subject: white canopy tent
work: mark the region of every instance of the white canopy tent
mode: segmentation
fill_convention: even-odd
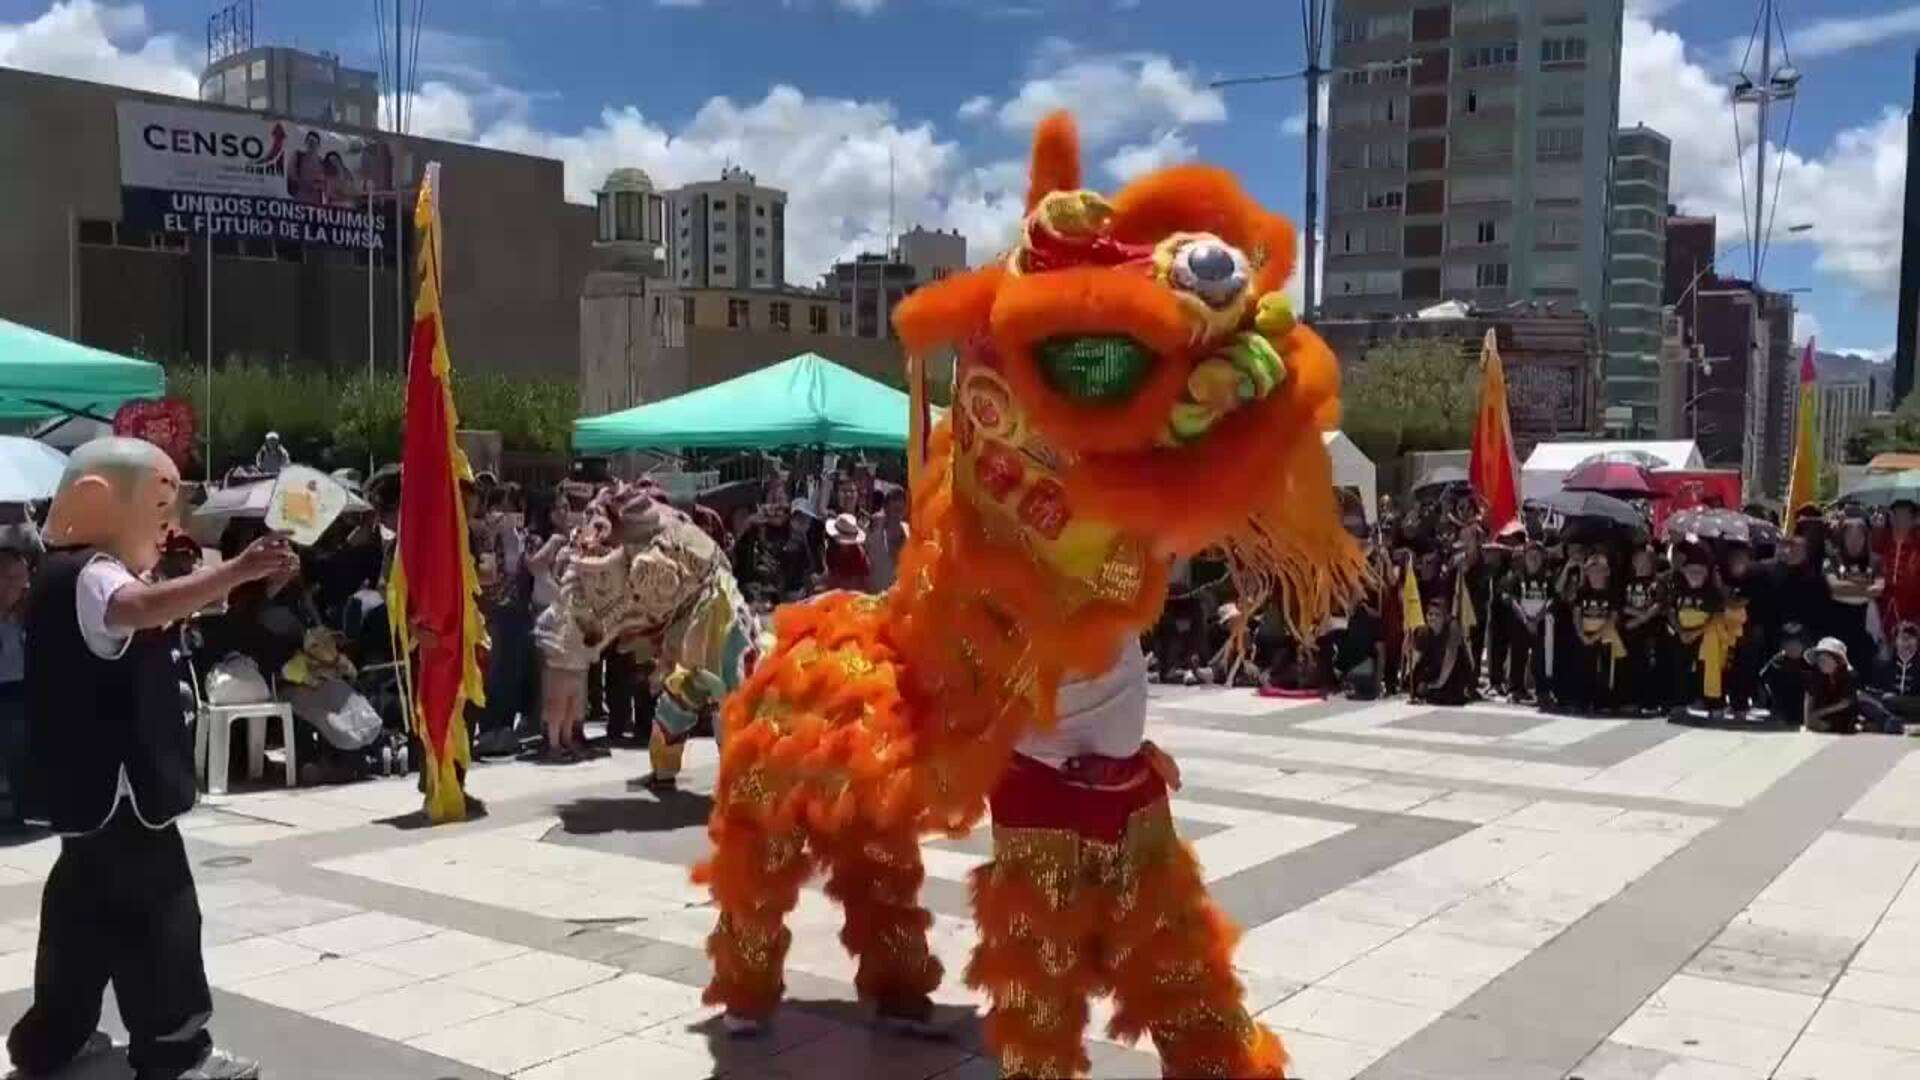
[[[1375,465],[1357,446],[1350,437],[1339,431],[1323,432],[1323,440],[1332,463],[1335,487],[1353,487],[1359,492],[1368,524],[1374,524],[1377,514],[1377,470]]]
[[[1639,453],[1659,463],[1654,469],[1692,470],[1705,468],[1697,443],[1689,440],[1665,441],[1630,441],[1608,440],[1542,442],[1536,446],[1522,467],[1521,486],[1523,499],[1538,499],[1558,492],[1567,474],[1587,459],[1602,454]]]

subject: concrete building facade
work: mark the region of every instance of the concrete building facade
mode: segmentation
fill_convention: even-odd
[[[1822,468],[1844,464],[1846,442],[1873,414],[1875,397],[1872,384],[1865,380],[1821,381],[1816,392],[1816,438],[1820,454],[1819,461]]]
[[[106,349],[168,362],[206,360],[210,261],[213,359],[365,372],[371,355],[379,370],[398,371],[411,312],[411,243],[402,247],[408,272],[397,283],[391,261],[370,268],[362,252],[215,237],[159,233],[124,227],[116,105],[128,100],[210,110],[227,109],[85,82],[0,68],[0,204],[9,207],[8,226],[0,231],[0,316]],[[411,186],[429,160],[442,163],[445,313],[456,364],[466,371],[574,378],[579,358],[578,298],[594,261],[595,210],[565,202],[559,161],[457,144],[364,131],[393,145],[402,184]],[[411,194],[400,211],[410,216]]]
[[[759,185],[753,174],[737,166],[728,166],[718,180],[690,183],[667,193],[667,269],[670,281],[682,288],[778,289],[785,286],[785,191]]]
[[[1611,158],[1616,127],[1623,0],[1337,0],[1334,13],[1333,83],[1330,102],[1328,205],[1323,313],[1328,317],[1411,313],[1446,298],[1486,308],[1520,300],[1544,301],[1600,319],[1605,310]]]
[[[200,101],[284,116],[300,121],[372,128],[379,124],[379,87],[376,73],[343,65],[335,54],[274,46],[258,46],[221,57],[204,68],[200,90]]]
[[[957,231],[929,230],[917,226],[898,237],[892,257],[869,253],[833,265],[826,278],[825,285],[840,301],[840,332],[863,338],[876,339],[894,337],[891,313],[912,290],[967,269],[967,239]]]
[[[1609,281],[1605,324],[1606,348],[1602,376],[1605,428],[1610,433],[1630,438],[1646,437],[1657,429],[1664,278],[1666,267],[1666,221],[1669,193],[1670,140],[1655,130],[1642,126],[1621,129],[1616,136],[1609,245]]]

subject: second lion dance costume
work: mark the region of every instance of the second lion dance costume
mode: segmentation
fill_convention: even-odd
[[[724,696],[742,683],[757,654],[757,622],[739,590],[725,555],[707,533],[684,514],[668,505],[660,490],[638,487],[621,492],[603,515],[575,533],[566,555],[558,599],[536,625],[536,637],[551,669],[584,685],[587,670],[606,647],[621,648],[656,672],[658,688],[649,748],[654,782],[670,783],[680,771],[685,745],[701,716],[714,710]]]
[[[886,1019],[924,1020],[943,970],[927,944],[932,917],[918,902],[923,834],[964,834],[991,808],[994,856],[971,880],[979,940],[965,978],[991,1000],[985,1035],[1006,1077],[1077,1077],[1090,1068],[1082,1039],[1093,994],[1117,998],[1110,1035],[1126,1042],[1150,1035],[1169,1077],[1281,1077],[1286,1057],[1278,1039],[1248,1016],[1230,960],[1237,932],[1207,895],[1200,866],[1175,833],[1167,797],[1178,771],[1145,737],[1147,672],[1136,641],[1161,610],[1171,560],[1212,548],[1224,554],[1247,605],[1277,596],[1292,625],[1311,627],[1362,579],[1362,558],[1341,525],[1321,432],[1337,422],[1337,368],[1325,344],[1294,321],[1279,291],[1292,270],[1294,232],[1219,170],[1189,165],[1148,175],[1109,199],[1081,189],[1077,138],[1070,118],[1054,115],[1038,131],[1023,240],[1002,264],[919,290],[899,308],[895,324],[913,357],[956,348],[954,408],[915,454],[912,527],[895,586],[881,597],[835,592],[775,613],[776,645],[722,709],[723,749],[710,830],[715,852],[697,871],[721,912],[708,946],[715,975],[706,995],[740,1032],[770,1021],[782,992],[788,914],[816,868],[846,913],[841,940],[858,961],[857,992]]]

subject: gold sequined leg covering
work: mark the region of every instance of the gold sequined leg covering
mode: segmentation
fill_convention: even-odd
[[[658,779],[675,779],[681,770],[686,746],[685,742],[670,742],[661,728],[655,724],[651,729],[649,744],[649,759],[653,775]]]
[[[1002,1076],[1040,1080],[1083,1076],[1090,1067],[1083,1040],[1090,996],[1103,990],[1095,937],[1098,912],[1104,906],[1098,888],[1083,881],[1080,838],[1070,830],[994,828],[994,861],[973,872],[972,891],[979,940],[966,974],[967,985],[985,992],[991,1003],[983,1030],[988,1048],[1000,1060]]]
[[[1239,932],[1207,896],[1201,871],[1188,848],[1174,837],[1165,802],[1138,812],[1128,832],[1127,877],[1116,885],[1102,933],[1117,1006],[1109,1032],[1118,1041],[1129,1042],[1151,1034],[1167,1077],[1280,1080],[1286,1057],[1278,1038],[1246,1014],[1242,988],[1232,970],[1232,951]]]
[[[764,1020],[776,1007],[784,989],[783,964],[792,935],[783,923],[798,901],[799,890],[813,868],[801,833],[769,834],[742,823],[717,820],[709,827],[716,845],[709,880],[720,915],[706,947],[714,973],[703,999],[709,1004],[723,1005],[732,1014]]]
[[[933,916],[916,901],[924,876],[917,837],[910,831],[877,834],[858,830],[833,838],[821,856],[831,867],[825,891],[843,907],[845,922],[839,939],[858,962],[856,988],[862,1001],[873,1002],[888,1014],[922,1019],[930,1006],[930,995],[942,977],[942,966],[929,949],[928,936]]]

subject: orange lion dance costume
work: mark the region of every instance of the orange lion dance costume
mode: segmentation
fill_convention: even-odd
[[[1147,682],[1137,636],[1158,617],[1171,559],[1213,547],[1225,552],[1249,610],[1276,594],[1293,623],[1311,626],[1362,575],[1361,557],[1341,525],[1320,432],[1337,422],[1337,369],[1329,349],[1294,319],[1279,291],[1293,268],[1294,232],[1218,169],[1186,165],[1150,174],[1108,199],[1081,189],[1077,131],[1063,113],[1038,129],[1022,243],[999,265],[919,290],[898,309],[896,324],[912,356],[957,348],[954,407],[916,459],[911,535],[893,589],[878,597],[834,592],[776,613],[777,646],[724,706],[722,756],[709,829],[714,853],[696,872],[721,912],[708,946],[715,974],[706,996],[742,1031],[770,1018],[782,993],[788,915],[816,868],[846,913],[841,941],[857,960],[857,992],[887,1019],[924,1020],[942,972],[926,941],[932,917],[919,903],[922,834],[966,834],[992,804],[994,857],[971,882],[980,940],[965,977],[992,1002],[984,1032],[1007,1077],[1075,1077],[1090,1068],[1083,1042],[1090,994],[1118,999],[1110,1035],[1127,1042],[1150,1034],[1169,1077],[1281,1077],[1286,1057],[1277,1038],[1248,1017],[1230,959],[1237,932],[1207,897],[1199,865],[1174,833],[1166,794],[1178,771],[1144,736]]]

